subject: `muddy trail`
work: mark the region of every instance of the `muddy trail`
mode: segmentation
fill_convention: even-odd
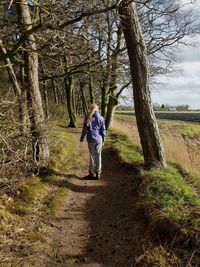
[[[145,220],[144,216],[138,209],[138,193],[141,181],[133,169],[121,165],[117,156],[109,146],[104,147],[102,156],[103,162],[103,170],[101,180],[96,181],[84,180],[83,176],[87,175],[88,157],[87,143],[85,142],[79,146],[79,155],[82,159],[80,169],[73,173],[73,178],[66,177],[66,182],[68,186],[68,193],[63,201],[63,204],[55,216],[51,218],[50,225],[45,238],[46,244],[42,251],[39,251],[33,265],[39,267],[69,266],[106,267],[127,267],[136,266],[136,259],[141,255],[145,248],[152,246],[152,238],[145,224]],[[80,127],[79,130],[73,133],[78,142],[80,134]]]

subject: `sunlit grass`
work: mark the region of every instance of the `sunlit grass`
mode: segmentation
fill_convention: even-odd
[[[166,267],[169,267],[169,265],[167,261],[167,251],[161,246],[157,247],[155,247],[150,250],[146,253],[147,260],[150,265],[151,262],[152,266]]]
[[[142,176],[147,176],[151,178],[147,191],[146,197],[147,201],[151,201],[156,203],[161,209],[164,213],[168,215],[171,219],[184,221],[188,220],[190,216],[191,208],[200,208],[200,198],[193,188],[184,178],[175,167],[168,167],[164,169],[154,169],[147,171],[143,170],[141,173]]]
[[[165,214],[171,219],[177,221],[187,221],[191,219],[190,217],[192,209],[200,208],[200,198],[195,187],[190,181],[194,180],[190,174],[187,181],[184,176],[180,171],[178,167],[171,165],[164,169],[154,168],[150,170],[146,170],[141,168],[141,173],[140,173],[142,177],[149,177],[149,183],[146,190],[145,197],[146,201],[154,203],[159,206],[160,210]],[[143,159],[140,147],[132,142],[126,135],[118,132],[113,131],[109,133],[109,143],[113,148],[117,150],[119,154],[122,161],[126,163],[133,164],[139,164],[143,163]],[[193,221],[194,224],[199,224],[195,218]]]
[[[166,125],[170,128],[175,129],[180,132],[181,135],[183,136],[196,137],[200,136],[200,125],[197,123],[186,122],[173,120],[162,120],[164,119],[159,120],[159,126]]]
[[[143,162],[143,157],[142,155],[140,146],[132,141],[132,140],[125,135],[113,130],[114,131],[109,132],[108,135],[107,143],[111,145],[113,148],[117,150],[122,161],[128,164],[142,164]]]

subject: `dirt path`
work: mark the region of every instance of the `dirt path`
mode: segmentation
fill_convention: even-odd
[[[47,243],[44,250],[40,252],[34,266],[39,267],[48,267],[63,266],[68,267],[72,266],[103,267],[128,267],[134,266],[135,257],[141,255],[141,242],[145,236],[145,244],[149,246],[148,235],[148,231],[146,233],[143,215],[139,214],[136,207],[138,191],[140,181],[136,174],[131,170],[120,165],[116,155],[111,149],[105,146],[103,152],[103,168],[102,179],[99,181],[88,181],[81,179],[87,172],[88,157],[87,144],[85,143],[79,147],[82,161],[80,170],[75,174],[76,178],[66,180],[69,188],[69,192],[64,201],[63,205],[52,220],[50,229],[46,235]],[[80,134],[80,129],[74,133],[78,141]]]

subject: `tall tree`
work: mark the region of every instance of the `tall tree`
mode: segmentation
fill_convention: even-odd
[[[24,55],[25,77],[24,81],[27,94],[27,103],[29,114],[30,124],[32,139],[32,143],[33,159],[37,161],[41,159],[46,159],[49,155],[49,149],[45,132],[45,119],[41,95],[39,87],[38,68],[38,60],[37,49],[34,35],[30,34],[27,39],[24,45],[24,50],[25,48]],[[32,22],[28,4],[28,0],[20,0],[16,3],[19,16],[19,26],[22,34],[32,28]]]
[[[150,94],[150,79],[149,81],[150,74],[148,61],[147,56],[147,49],[144,40],[135,4],[130,2],[129,0],[122,0],[119,8],[119,12],[129,57],[133,87],[135,110],[136,118],[144,157],[145,165],[149,167],[156,166],[165,167],[166,164],[163,147],[161,140],[157,123],[154,112]]]
[[[66,72],[66,76],[64,79],[66,92],[66,96],[67,108],[70,121],[69,122],[68,127],[75,128],[76,126],[76,114],[74,108],[74,98],[73,100],[74,94],[73,95],[74,87],[74,79],[71,74],[70,76],[68,73],[69,71],[69,65],[68,60],[66,55],[64,55],[63,59],[65,64],[64,68],[65,74]]]

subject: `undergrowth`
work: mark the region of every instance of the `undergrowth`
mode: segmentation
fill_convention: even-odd
[[[7,195],[5,190],[0,199],[0,216],[1,220],[0,225],[0,266],[30,266],[28,262],[28,257],[32,255],[35,248],[41,245],[46,240],[43,237],[43,232],[46,226],[45,222],[49,216],[53,215],[61,204],[68,191],[66,178],[74,163],[74,156],[76,145],[73,136],[62,129],[54,125],[55,126],[49,126],[49,139],[51,146],[51,156],[48,162],[39,165],[29,173],[29,176],[25,177],[15,190],[14,195]]]

